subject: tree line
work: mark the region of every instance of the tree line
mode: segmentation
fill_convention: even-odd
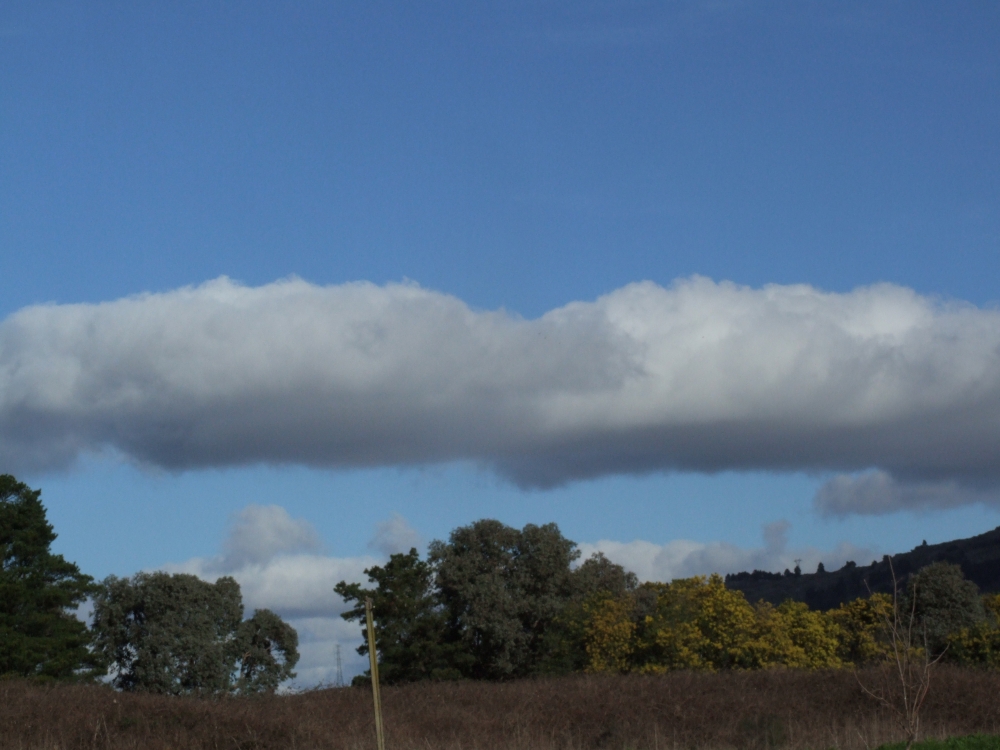
[[[365,598],[373,599],[380,676],[388,683],[457,679],[496,680],[575,672],[660,672],[678,669],[842,668],[884,660],[892,646],[884,628],[888,613],[908,612],[926,653],[962,664],[1000,667],[1000,595],[982,595],[955,564],[931,563],[908,577],[896,598],[880,592],[821,611],[798,601],[752,603],[716,575],[646,583],[599,553],[581,562],[578,547],[553,524],[513,528],[494,520],[482,520],[453,530],[447,541],[432,541],[425,557],[413,548],[365,571],[369,585],[340,581],[334,589],[348,605],[344,619],[363,622]],[[9,475],[0,475],[0,675],[79,680],[107,677],[118,689],[205,695],[270,691],[294,675],[298,644],[296,631],[271,610],[259,609],[246,618],[238,582],[227,576],[210,583],[191,575],[155,572],[97,582],[50,549],[56,536],[36,491]],[[94,606],[90,628],[73,614],[88,599]]]
[[[79,567],[50,551],[56,536],[40,498],[40,493],[9,475],[0,475],[0,676],[17,676],[48,680],[91,680],[107,676],[118,689],[175,694],[252,693],[275,690],[281,681],[294,676],[298,642],[295,630],[269,609],[259,609],[245,620],[240,585],[231,577],[220,578],[213,585],[189,574],[140,573],[130,578],[109,577],[100,583],[80,572]],[[75,616],[75,610],[90,599],[94,605],[91,628]]]
[[[741,591],[728,588],[719,575],[638,584],[637,578],[599,553],[577,565],[579,551],[553,524],[515,529],[490,519],[453,530],[447,542],[433,541],[424,560],[415,548],[366,570],[370,586],[341,581],[334,590],[354,606],[343,614],[344,619],[363,621],[365,598],[373,599],[380,678],[389,683],[460,678],[493,680],[580,671],[657,673],[672,670],[760,669],[774,667],[817,669],[858,666],[886,659],[893,645],[885,626],[892,613],[910,616],[924,652],[958,663],[1000,667],[1000,595],[981,596],[975,584],[965,579],[958,565],[936,562],[909,576],[896,597],[878,592],[823,611],[789,599],[776,606],[765,601],[749,602]]]

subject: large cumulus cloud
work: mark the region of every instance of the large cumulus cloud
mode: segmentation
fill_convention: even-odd
[[[85,451],[116,450],[138,462],[173,469],[268,462],[347,467],[475,460],[523,486],[547,486],[620,471],[756,469],[883,473],[894,491],[887,505],[993,498],[1000,471],[1000,312],[926,298],[888,283],[836,295],[803,285],[750,288],[695,277],[664,288],[650,282],[629,285],[591,302],[574,302],[531,321],[500,311],[475,311],[457,298],[411,285],[356,283],[322,288],[294,278],[252,289],[223,278],[199,286],[98,304],[32,306],[0,322],[0,463],[14,471],[67,466]],[[837,479],[817,501],[828,513],[862,511],[874,485],[864,474]],[[953,488],[947,499],[932,499],[920,487]]]

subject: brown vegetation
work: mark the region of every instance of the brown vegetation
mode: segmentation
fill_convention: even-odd
[[[759,748],[865,748],[901,738],[892,720],[877,703],[863,694],[852,672],[772,670],[759,672],[673,673],[662,675],[587,675],[498,683],[424,683],[383,689],[388,750],[495,750],[618,749]],[[370,693],[362,688],[322,689],[296,695],[201,699],[118,693],[104,687],[32,683],[0,680],[0,750],[185,749],[229,748],[243,750],[327,748],[369,750],[375,745]],[[978,732],[1000,733],[1000,673],[949,667],[938,670],[923,713],[924,737],[939,737]]]

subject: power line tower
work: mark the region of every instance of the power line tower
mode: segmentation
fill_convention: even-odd
[[[341,650],[341,646],[338,642],[336,645],[336,678],[335,683],[336,687],[344,687],[344,681]]]

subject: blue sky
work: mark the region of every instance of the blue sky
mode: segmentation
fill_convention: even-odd
[[[479,517],[520,525],[553,521],[582,545],[696,543],[702,557],[652,564],[648,548],[619,551],[622,561],[662,574],[753,563],[782,567],[792,558],[840,560],[978,533],[1000,524],[995,423],[1000,262],[1000,8],[993,3],[843,2],[165,3],[37,3],[0,7],[0,375],[0,455],[17,475],[42,488],[61,550],[97,577],[172,564],[210,575],[245,538],[244,509],[281,505],[292,530],[278,553],[359,561],[393,548],[383,539],[428,541]],[[661,388],[578,403],[569,396],[615,375],[620,349],[589,320],[626,321],[624,332],[674,319],[692,320],[752,329],[714,353],[692,355],[699,374],[676,400]],[[407,354],[399,368],[418,377],[380,380],[379,392],[309,390],[309,372],[333,373],[346,359],[290,322],[347,309],[374,310],[362,323],[435,344],[435,363]],[[224,388],[255,355],[185,360],[185,335],[215,335],[225,346],[289,346],[252,393]],[[528,406],[490,407],[551,378],[568,402],[544,402],[559,439],[524,428]],[[143,404],[107,397],[114,383],[178,382],[180,372],[219,385],[192,414],[190,385],[142,391]],[[658,355],[635,366],[679,378],[689,371],[669,358],[690,342],[661,334],[636,340]],[[55,403],[41,384],[85,369],[89,391]],[[315,419],[274,382],[295,382],[332,410]],[[483,396],[419,410],[439,382]],[[461,380],[480,363],[526,368],[510,380]],[[858,374],[888,358],[901,362],[881,390]],[[135,342],[177,340],[167,371]],[[317,624],[308,674],[322,680],[326,632]],[[837,363],[822,371],[779,369],[792,340],[798,361]],[[314,454],[290,437],[297,419],[327,447]],[[181,450],[167,430],[220,431]],[[886,421],[840,430],[851,415],[885,408]],[[856,315],[878,358],[823,326],[857,334]],[[311,525],[320,545],[299,549],[293,520]],[[547,352],[527,343],[552,324],[560,331]],[[399,406],[404,424],[378,412],[379,399]],[[257,310],[231,320],[213,306]],[[761,528],[786,521],[781,542]],[[381,453],[378,441],[389,433],[404,437]],[[643,404],[667,421],[644,423]],[[719,366],[737,374],[713,386]],[[465,355],[480,345],[498,359]]]

